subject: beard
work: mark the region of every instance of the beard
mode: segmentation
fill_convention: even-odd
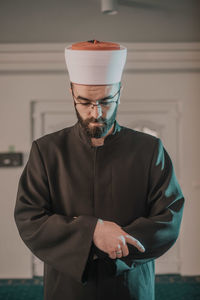
[[[79,122],[87,135],[91,138],[100,138],[106,135],[114,123],[116,118],[118,105],[116,105],[115,109],[114,109],[113,113],[109,119],[106,119],[101,117],[98,119],[96,119],[92,117],[84,120],[76,108],[75,103],[74,105],[75,111]],[[90,122],[95,123],[100,123],[103,125],[97,126],[95,125],[91,127],[89,127]]]

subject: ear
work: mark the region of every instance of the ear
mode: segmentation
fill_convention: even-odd
[[[120,104],[121,93],[124,87],[125,86],[121,85],[120,98],[119,96],[118,104]]]

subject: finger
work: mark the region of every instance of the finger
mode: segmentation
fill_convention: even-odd
[[[127,245],[125,244],[126,245],[122,245],[121,248],[123,255],[124,256],[128,256],[129,252]]]
[[[116,253],[116,258],[121,258],[122,256],[122,250],[120,253]],[[119,251],[119,250],[118,249],[118,251]]]
[[[145,249],[143,245],[136,239],[130,235],[125,235],[126,239],[126,241],[134,246],[141,252],[145,252]]]
[[[124,236],[122,235],[121,235],[117,238],[119,238],[120,242],[123,242],[120,244],[126,245],[126,240]]]
[[[123,256],[127,256],[129,253],[128,247],[127,246],[125,237],[122,235],[119,237],[122,253],[123,254],[119,257]]]
[[[121,258],[123,255],[123,251],[120,244],[118,244],[118,246],[116,250],[116,254],[117,259],[118,258]],[[117,253],[117,252],[121,252],[119,253]]]
[[[116,257],[116,253],[117,252],[113,251],[109,253],[109,257],[112,259],[115,259]]]

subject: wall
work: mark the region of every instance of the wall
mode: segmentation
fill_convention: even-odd
[[[101,40],[128,42],[195,42],[200,41],[200,0],[161,0],[125,0],[117,1],[125,5],[118,5],[119,13],[115,15],[104,15],[101,13],[100,0],[47,0],[37,1],[26,0],[11,1],[0,0],[0,43],[64,43],[70,41],[81,41],[94,39]]]

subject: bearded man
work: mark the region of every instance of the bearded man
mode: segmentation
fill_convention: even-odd
[[[131,300],[153,300],[155,296],[155,259],[167,252],[174,244],[178,237],[184,205],[184,198],[169,155],[163,145],[161,139],[120,125],[116,120],[117,109],[120,102],[121,78],[126,59],[127,49],[120,44],[93,40],[71,45],[65,49],[65,57],[70,79],[70,90],[78,120],[76,124],[53,133],[47,134],[33,141],[28,160],[19,181],[14,217],[20,236],[32,253],[44,262],[44,300],[51,300]]]

